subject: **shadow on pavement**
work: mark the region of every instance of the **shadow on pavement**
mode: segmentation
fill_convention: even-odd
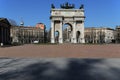
[[[56,59],[44,61],[46,59],[44,59],[37,62],[30,64],[26,66],[22,67],[19,69],[14,70],[3,73],[1,71],[0,76],[0,80],[120,80],[120,60],[108,59],[109,60],[103,59],[62,59],[56,60]],[[5,68],[9,68],[9,66]],[[5,64],[6,66],[8,65],[6,64]],[[21,65],[20,63],[19,65]]]

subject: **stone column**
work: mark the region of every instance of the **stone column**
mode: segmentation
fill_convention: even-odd
[[[9,39],[10,41],[9,36],[10,36],[9,33],[9,29],[8,27],[6,32],[7,38],[6,36],[7,40],[7,43],[11,43],[10,42]]]
[[[2,40],[1,39],[2,39],[1,32],[1,25],[0,27],[0,44]]]
[[[5,27],[5,45],[7,42],[7,29]]]
[[[85,43],[84,34],[84,21],[82,21],[82,23],[81,27],[83,28],[81,32],[81,43]]]
[[[54,21],[51,21],[51,43],[55,43],[55,39],[54,28]]]
[[[4,36],[3,34],[4,38],[4,42],[6,45],[6,30],[5,26],[3,30]]]
[[[3,46],[3,27],[1,27],[1,46]]]
[[[97,43],[97,30],[95,30],[95,37],[96,35],[95,39],[95,43]]]
[[[60,25],[59,38],[59,43],[63,43],[63,29],[62,31],[63,26],[62,21],[60,21]]]
[[[77,42],[76,39],[77,41],[76,36],[76,22],[74,20],[73,27],[73,32],[72,43],[77,43]]]

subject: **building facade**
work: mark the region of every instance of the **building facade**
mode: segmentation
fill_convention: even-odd
[[[10,38],[10,26],[11,26],[9,22],[6,18],[0,18],[0,41],[1,47],[3,45],[10,44],[11,43]]]
[[[117,26],[115,30],[115,39],[116,43],[120,43],[120,26]]]
[[[115,40],[114,35],[114,29],[108,28],[103,27],[105,28],[99,28],[91,27],[89,28],[85,28],[85,42],[88,43],[111,43]]]
[[[37,27],[32,27],[18,26],[12,26],[11,29],[11,35],[10,35],[12,39],[12,43],[17,43],[15,42],[19,43],[24,44],[34,43],[34,41],[38,41],[40,43],[44,43],[45,41],[45,25],[40,23],[39,23],[35,26]],[[42,24],[42,29],[41,27]]]

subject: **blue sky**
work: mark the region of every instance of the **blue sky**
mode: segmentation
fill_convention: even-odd
[[[41,22],[45,24],[48,30],[50,27],[50,18],[49,20],[50,14],[51,5],[52,3],[54,4],[56,8],[60,8],[60,4],[67,2],[75,4],[75,7],[78,8],[79,8],[81,4],[84,4],[85,10],[85,17],[86,15],[85,23],[85,27],[98,27],[103,26],[113,28],[115,28],[116,25],[120,25],[120,0],[0,0],[0,17],[2,17],[9,18],[14,20],[19,24],[21,20],[21,16],[26,26],[35,26],[37,22],[38,23]]]

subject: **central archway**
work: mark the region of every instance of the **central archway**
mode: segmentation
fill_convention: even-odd
[[[72,33],[73,29],[71,24],[67,23],[66,22],[63,26],[63,42],[66,43],[71,43]]]

